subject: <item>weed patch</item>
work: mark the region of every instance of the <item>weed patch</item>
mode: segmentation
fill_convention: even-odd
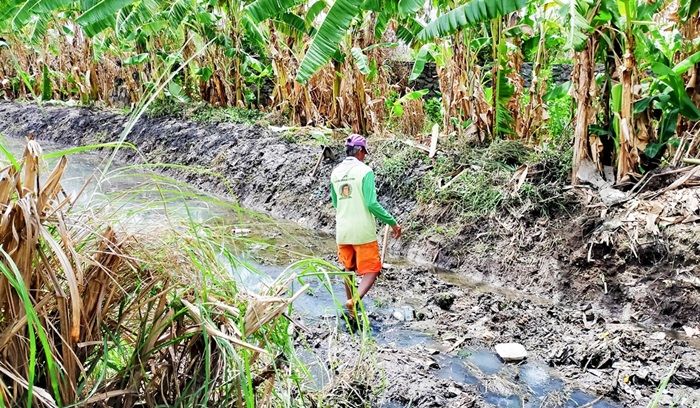
[[[430,160],[425,153],[414,148],[402,146],[392,150],[384,149],[385,158],[377,169],[378,179],[388,190],[394,192],[397,198],[410,198],[423,205],[431,204],[446,208],[445,213],[464,218],[473,218],[489,216],[504,210],[515,214],[539,216],[556,214],[566,209],[569,200],[562,200],[563,190],[571,171],[571,151],[569,146],[560,146],[550,143],[541,150],[536,150],[518,141],[498,140],[485,147],[469,147],[448,139],[443,146],[446,152]],[[517,191],[513,191],[512,179],[516,169],[528,165],[528,177]]]
[[[460,215],[468,217],[485,216],[492,213],[498,208],[503,196],[500,186],[505,183],[500,171],[491,171],[482,166],[471,165],[467,167],[456,158],[441,157],[436,160],[431,170],[426,174],[424,184],[418,192],[418,198],[422,203],[435,202],[453,207]]]
[[[442,124],[443,120],[443,108],[441,98],[433,97],[426,100],[424,109],[428,120],[431,123],[438,124]]]
[[[396,192],[399,197],[414,197],[416,189],[419,188],[422,183],[420,179],[413,181],[415,169],[423,165],[427,158],[424,153],[408,146],[399,146],[394,151],[392,146],[384,149],[385,158],[380,165],[375,171],[381,184],[390,190]]]
[[[166,117],[170,117],[193,121],[201,123],[226,123],[255,124],[262,120],[265,115],[263,112],[257,110],[234,107],[224,107],[220,108],[211,106],[206,104],[185,104],[169,98],[162,98],[153,102],[148,108],[147,115],[152,118]]]
[[[293,128],[282,133],[281,138],[285,141],[289,143],[311,144],[317,146],[332,146],[332,132],[326,129],[312,128]]]
[[[261,120],[264,116],[263,112],[257,110],[233,107],[219,108],[215,108],[203,105],[194,110],[191,115],[191,119],[197,122],[225,122],[245,124],[254,124]]]
[[[504,168],[513,169],[527,162],[532,156],[533,150],[519,141],[507,140],[496,140],[489,145],[485,150],[481,161],[486,168],[496,170],[499,168]]]

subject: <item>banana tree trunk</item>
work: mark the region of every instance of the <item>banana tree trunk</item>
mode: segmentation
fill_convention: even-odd
[[[588,127],[594,117],[595,111],[592,104],[596,94],[595,73],[595,52],[597,45],[596,38],[592,36],[587,41],[586,48],[582,51],[575,53],[573,64],[574,68],[572,72],[573,96],[576,106],[576,114],[575,119],[573,160],[571,180],[574,185],[577,181],[577,175],[580,167],[583,162],[591,159],[591,152],[588,131]]]
[[[502,39],[501,30],[502,22],[500,18],[497,20],[492,22],[492,49],[493,63],[491,80],[492,92],[492,107],[490,119],[491,133],[491,138],[486,140],[488,141],[498,139],[498,107],[500,83],[500,65],[499,50]]]
[[[366,102],[365,91],[365,86],[364,75],[356,71],[356,80],[354,81],[356,86],[356,105],[357,123],[358,131],[362,134],[367,134],[367,119],[365,115]]]
[[[341,112],[339,105],[340,91],[342,79],[342,75],[340,63],[334,60],[333,65],[334,68],[333,73],[333,78],[332,101],[332,108],[331,112],[332,124],[336,127],[340,127],[342,122]]]
[[[546,84],[540,77],[542,64],[545,59],[546,52],[545,47],[546,31],[542,22],[539,26],[540,34],[536,55],[532,67],[530,88],[528,92],[530,97],[528,105],[526,106],[522,122],[522,129],[516,128],[521,136],[527,138],[527,144],[532,143],[534,139],[533,137],[536,129],[542,124],[543,118],[543,98],[546,88]]]
[[[626,176],[634,171],[640,160],[639,151],[644,147],[641,141],[637,139],[634,124],[634,120],[632,106],[634,80],[635,60],[633,54],[633,36],[628,34],[622,63],[620,75],[622,88],[621,93],[621,102],[619,131],[619,148],[617,160],[617,178],[618,182],[622,181]]]

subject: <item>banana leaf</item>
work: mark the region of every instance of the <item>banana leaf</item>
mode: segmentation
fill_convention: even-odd
[[[527,4],[527,0],[473,0],[463,5],[458,7],[430,22],[418,35],[419,39],[423,41],[428,41],[435,38],[446,36],[466,27],[473,26],[479,23],[488,21],[508,14],[522,8]]]
[[[337,0],[332,6],[320,27],[314,36],[311,44],[301,63],[297,73],[296,80],[301,83],[306,83],[314,73],[315,73],[329,61],[339,47],[340,43],[347,32],[352,22],[360,12],[360,2],[352,0]]]

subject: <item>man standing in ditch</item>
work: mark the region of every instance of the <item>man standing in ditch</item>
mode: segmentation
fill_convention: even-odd
[[[331,178],[331,199],[336,212],[336,236],[339,258],[346,270],[355,272],[361,279],[359,286],[356,291],[353,277],[344,281],[347,299],[346,307],[354,319],[356,302],[363,298],[375,282],[382,269],[382,262],[377,240],[376,219],[392,227],[394,239],[401,236],[401,228],[391,214],[385,210],[377,200],[374,174],[371,168],[363,163],[368,152],[366,139],[359,134],[351,134],[345,142],[347,158],[332,171]]]

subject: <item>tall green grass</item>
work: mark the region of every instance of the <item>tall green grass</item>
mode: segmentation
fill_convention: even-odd
[[[334,281],[347,274],[330,263],[317,258],[303,259],[304,254],[291,251],[290,258],[300,259],[290,265],[259,294],[252,293],[234,276],[238,269],[255,270],[240,254],[257,241],[255,236],[241,237],[233,232],[237,222],[253,225],[259,222],[267,229],[276,226],[269,219],[247,212],[235,203],[202,194],[171,178],[148,171],[150,166],[110,169],[100,185],[95,184],[85,190],[89,200],[76,203],[60,216],[69,227],[71,247],[68,252],[76,261],[93,258],[89,253],[98,246],[106,226],[128,224],[129,218],[158,211],[166,215],[159,230],[138,232],[133,236],[122,230],[116,231],[125,267],[108,272],[110,284],[118,288],[119,302],[113,305],[101,327],[91,334],[95,339],[84,342],[90,345],[73,350],[85,372],[72,380],[65,377],[65,355],[56,355],[56,338],[47,336],[46,318],[40,319],[30,289],[22,286],[9,257],[1,263],[3,275],[21,297],[26,309],[31,368],[24,397],[28,407],[38,403],[48,406],[94,405],[103,402],[125,406],[144,403],[150,406],[165,404],[179,406],[237,405],[254,406],[263,398],[278,406],[305,406],[309,399],[323,400],[322,393],[312,387],[311,373],[296,353],[297,344],[291,336],[289,318],[276,313],[251,332],[246,331],[259,317],[249,312],[268,301],[281,306],[287,316],[294,315],[293,303],[284,300],[300,290],[289,283],[298,281],[304,291],[310,282],[319,282],[320,289],[334,292]],[[90,194],[89,188],[102,189],[104,183],[122,178],[144,178],[130,189],[96,195]],[[192,210],[200,206],[219,209],[232,222],[215,224],[195,219]],[[272,369],[272,387],[263,389],[258,376]],[[107,147],[102,145],[64,151],[64,155],[86,154],[89,150]],[[162,372],[169,373],[159,388],[163,395],[153,395],[157,375]],[[74,380],[75,395],[67,394],[61,384]],[[52,218],[45,221],[59,242],[61,227],[55,229]],[[50,394],[35,385],[52,385]],[[182,376],[183,365],[191,368]],[[132,205],[129,211],[123,211],[127,203]],[[284,367],[278,366],[277,361],[286,361]],[[15,157],[15,162],[22,166],[22,160]],[[200,351],[191,355],[193,346]]]

